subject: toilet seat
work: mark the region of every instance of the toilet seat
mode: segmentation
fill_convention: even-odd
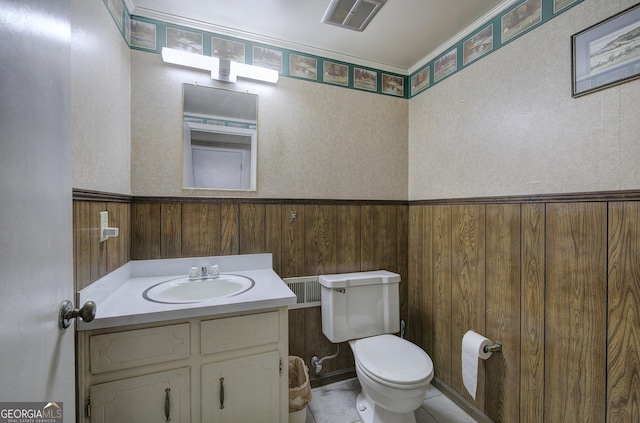
[[[427,385],[433,376],[433,364],[429,356],[418,346],[402,338],[388,334],[355,340],[353,344],[356,363],[360,370],[373,380],[385,385],[402,389],[411,389]]]

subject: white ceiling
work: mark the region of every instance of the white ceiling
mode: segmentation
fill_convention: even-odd
[[[448,47],[518,0],[388,0],[364,31],[359,32],[321,23],[322,17],[331,0],[130,0],[131,14],[198,28],[213,32],[251,40],[289,49],[403,74],[411,73],[434,58]]]

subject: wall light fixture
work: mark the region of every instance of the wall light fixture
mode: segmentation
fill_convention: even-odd
[[[229,60],[192,53],[180,50],[163,47],[161,54],[162,58],[165,63],[173,64],[211,72],[211,77],[216,80],[235,83],[238,77],[247,78],[270,83],[277,83],[279,76],[278,71],[241,63],[229,61]]]

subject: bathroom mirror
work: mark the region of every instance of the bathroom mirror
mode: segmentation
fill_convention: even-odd
[[[184,188],[196,188],[226,190],[256,190],[257,144],[257,95],[211,87],[188,84],[183,84],[183,121],[184,125],[183,184]]]

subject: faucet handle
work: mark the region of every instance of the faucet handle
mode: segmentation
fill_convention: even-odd
[[[209,275],[213,277],[219,277],[220,273],[220,270],[218,265],[216,264],[212,264],[210,268]]]
[[[191,266],[189,273],[189,278],[197,278],[199,275],[198,267],[194,265],[195,266]]]

